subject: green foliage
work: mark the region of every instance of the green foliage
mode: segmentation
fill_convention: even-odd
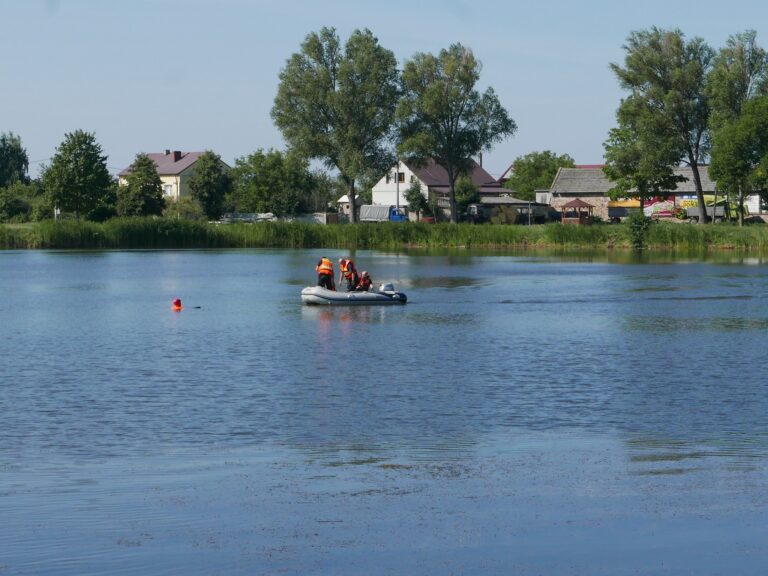
[[[17,181],[4,188],[0,188],[0,222],[29,222],[52,216],[52,210],[45,197],[39,182],[34,181],[27,184]]]
[[[541,152],[533,152],[515,159],[513,163],[513,172],[509,180],[505,183],[505,187],[511,189],[515,197],[524,200],[535,200],[535,189],[549,189],[560,167],[575,167],[575,162],[567,153],[559,156],[548,150]]]
[[[280,83],[272,111],[272,118],[293,150],[306,158],[322,160],[328,167],[336,168],[345,184],[350,201],[355,206],[356,182],[369,172],[381,173],[395,161],[391,143],[392,120],[399,95],[399,78],[396,59],[392,51],[383,48],[369,30],[354,30],[343,49],[334,28],[322,28],[320,32],[307,35],[300,52],[293,54],[280,74]],[[353,209],[352,222],[357,218]]]
[[[632,247],[636,250],[641,250],[645,247],[649,230],[653,222],[651,218],[644,215],[642,211],[636,210],[637,211],[632,211],[627,219],[627,224],[629,227]]]
[[[743,226],[744,200],[746,195],[766,185],[760,174],[761,157],[766,154],[765,139],[757,126],[765,127],[765,105],[753,104],[759,100],[765,100],[768,89],[768,60],[765,50],[756,45],[756,33],[752,30],[730,37],[715,59],[713,67],[709,75],[708,91],[711,103],[710,127],[712,132],[712,176],[717,178],[718,189],[736,202],[739,224]]]
[[[50,165],[43,174],[43,185],[53,204],[65,212],[74,212],[76,216],[87,215],[101,206],[109,202],[113,187],[112,179],[107,169],[107,156],[102,153],[102,148],[96,141],[94,134],[79,130],[66,134],[63,142],[58,147]]]
[[[32,224],[0,225],[0,248],[112,249],[117,248],[324,248],[400,250],[415,247],[440,249],[451,248],[493,248],[544,247],[566,249],[615,249],[633,247],[629,224],[611,225],[573,226],[556,223],[526,226],[453,224],[396,223],[328,225],[287,222],[264,222],[253,224],[214,225],[206,222],[148,217],[144,218],[114,218],[102,224],[82,221],[48,221]],[[736,249],[768,255],[768,226],[751,226],[742,228],[726,225],[702,227],[681,223],[655,223],[648,228],[644,244],[645,250],[699,253],[711,248]]]
[[[650,30],[631,32],[624,49],[626,53],[624,67],[611,63],[611,67],[618,78],[621,86],[632,94],[622,105],[623,113],[633,118],[625,118],[624,126],[630,126],[642,136],[642,146],[647,150],[654,146],[669,154],[672,168],[682,161],[691,167],[700,208],[704,206],[703,192],[697,166],[708,156],[710,145],[708,126],[709,104],[706,87],[714,52],[701,38],[695,38],[687,42],[681,30],[667,31],[654,27]],[[616,143],[620,146],[635,139],[635,134],[617,135]]]
[[[277,216],[294,215],[308,209],[315,181],[309,171],[308,162],[295,154],[287,154],[272,150],[266,152],[259,150],[246,157],[238,158],[232,171],[233,187],[231,198],[232,210],[238,212],[255,212],[262,213],[271,212]]]
[[[516,125],[501,104],[491,87],[481,94],[475,89],[481,66],[469,49],[457,43],[441,51],[437,57],[431,54],[419,53],[406,63],[403,73],[404,94],[398,105],[397,114],[401,142],[399,148],[401,153],[410,157],[417,163],[432,158],[449,172],[451,219],[455,224],[458,217],[454,184],[460,175],[469,173],[473,156],[491,149],[493,145],[516,132]]]
[[[490,219],[491,224],[502,224],[511,225],[517,223],[518,214],[518,210],[509,206],[499,206],[493,210],[494,212]]]
[[[312,182],[312,186],[308,200],[307,209],[310,212],[323,212],[329,210],[335,211],[337,208],[337,199],[346,194],[346,190],[344,182],[337,176],[333,176],[323,170],[317,170],[311,173]],[[368,203],[370,203],[370,190],[368,196]],[[362,190],[359,197],[364,198]]]
[[[425,211],[428,207],[427,200],[423,193],[421,182],[416,178],[410,185],[404,194],[405,199],[408,204],[408,210],[416,214],[419,220],[421,213]]]
[[[713,146],[710,173],[711,177],[717,180],[719,189],[735,193],[739,214],[739,223],[743,225],[743,200],[745,195],[754,191],[765,190],[768,185],[768,96],[759,96],[745,103],[738,117],[723,123],[713,134]]]
[[[710,126],[714,131],[739,117],[745,103],[768,92],[768,58],[765,50],[756,44],[756,33],[753,29],[730,36],[725,47],[720,50],[714,59],[712,68],[708,76],[707,91],[710,101],[711,111]]]
[[[167,201],[163,213],[163,217],[170,219],[201,220],[205,219],[205,213],[202,206],[198,200],[190,196],[184,196],[176,200],[171,200]]]
[[[139,153],[130,168],[130,174],[126,175],[127,185],[120,187],[117,192],[117,213],[121,216],[138,216],[161,215],[165,206],[162,190],[162,183],[157,171],[155,163],[145,154]]]
[[[467,176],[462,176],[457,180],[455,188],[456,207],[457,213],[461,215],[466,214],[467,206],[472,203],[476,203],[480,201],[480,195],[478,189]]]
[[[616,184],[608,193],[614,199],[630,196],[636,196],[644,203],[651,198],[675,189],[685,178],[674,173],[673,169],[677,164],[679,156],[675,140],[660,120],[659,116],[652,113],[644,99],[630,97],[622,102],[617,112],[617,119],[619,126],[610,130],[608,140],[604,143],[606,164],[603,170],[606,176]]]
[[[199,201],[207,218],[211,220],[218,220],[223,214],[225,198],[232,188],[232,181],[227,167],[221,160],[220,156],[211,151],[206,151],[198,159],[194,166],[194,172],[188,182],[188,187],[192,196]]]
[[[27,175],[29,162],[26,150],[22,145],[20,137],[10,132],[0,134],[0,188],[5,188],[16,182],[26,183],[28,179]]]

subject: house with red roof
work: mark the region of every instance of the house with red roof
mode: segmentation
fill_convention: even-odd
[[[146,155],[154,162],[162,183],[164,197],[175,201],[188,194],[187,181],[194,172],[195,163],[205,152],[188,152],[166,149],[164,153],[150,153]],[[129,166],[118,174],[119,185],[127,185],[126,176],[132,171]],[[230,167],[224,163],[227,168]]]

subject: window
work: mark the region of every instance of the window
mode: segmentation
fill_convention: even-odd
[[[168,184],[167,184],[163,186],[163,192],[164,196],[172,196],[173,194],[173,189],[172,185]]]
[[[405,173],[403,172],[398,172],[397,175],[397,181],[400,183],[404,183],[405,181]]]

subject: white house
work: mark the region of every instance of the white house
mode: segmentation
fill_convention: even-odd
[[[400,160],[372,187],[372,201],[374,205],[392,205],[407,206],[405,195],[410,186],[416,182],[420,183],[423,196],[428,200],[432,199],[443,211],[449,211],[449,180],[447,171],[433,160],[429,160],[423,165],[417,165],[405,160]],[[471,181],[478,189],[481,197],[498,197],[510,191],[501,187],[500,183],[496,180],[478,164],[474,160],[472,170],[469,176]]]
[[[187,187],[187,181],[194,172],[194,165],[204,152],[190,152],[172,151],[167,149],[164,153],[150,153],[146,155],[154,162],[162,184],[164,197],[175,201],[188,194]],[[127,185],[126,176],[130,174],[131,166],[118,173],[120,186]],[[229,168],[223,161],[224,167]]]

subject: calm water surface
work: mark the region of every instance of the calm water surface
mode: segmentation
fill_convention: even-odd
[[[321,309],[300,306],[299,289],[313,283],[318,251],[0,252],[0,574],[765,574],[768,567],[768,266],[760,261],[625,263],[513,255],[356,253],[359,266],[408,294],[408,306]],[[187,308],[174,314],[169,303],[178,295]],[[334,260],[346,253],[325,251]]]

